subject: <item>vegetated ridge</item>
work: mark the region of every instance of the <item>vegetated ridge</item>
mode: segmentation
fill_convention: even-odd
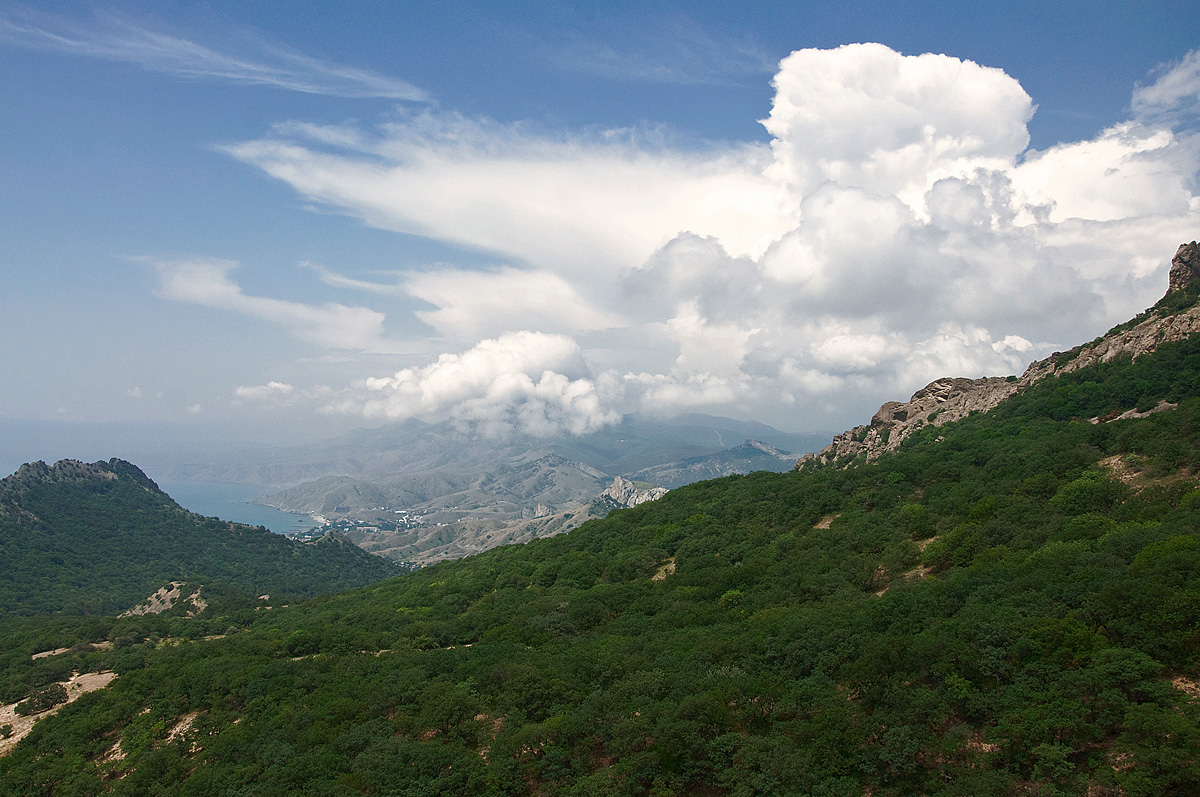
[[[885,452],[897,449],[912,433],[928,425],[938,426],[958,420],[972,413],[990,410],[1010,396],[1048,377],[1067,373],[1124,355],[1134,358],[1155,350],[1163,344],[1183,339],[1200,329],[1200,307],[1192,306],[1179,312],[1180,304],[1195,300],[1197,289],[1194,282],[1200,274],[1200,246],[1195,241],[1180,245],[1172,260],[1167,295],[1151,309],[1092,342],[1032,363],[1021,377],[988,377],[979,379],[941,378],[914,393],[908,402],[888,402],[882,405],[869,424],[855,427],[836,436],[830,444],[818,452],[802,456],[796,464],[798,468],[832,464],[844,466],[854,461],[872,461]]]
[[[143,618],[112,619],[113,649],[26,659],[0,656],[8,696],[48,683],[50,662],[66,660],[119,674],[114,681],[43,720],[0,763],[0,794],[249,794],[712,795],[951,796],[966,795],[1194,795],[1200,772],[1200,334],[1118,355],[1032,383],[987,411],[911,432],[903,445],[859,466],[736,476],[691,484],[563,534],[439,564],[369,587],[273,611],[177,618],[171,632],[195,641],[153,645]],[[68,626],[20,630],[23,650],[63,649]],[[1169,295],[1165,314],[1186,314],[1197,299],[1190,285]]]
[[[129,609],[171,580],[236,589],[251,595],[262,593],[303,598],[373,582],[401,571],[393,564],[368,555],[335,534],[312,544],[299,543],[263,529],[200,516],[182,509],[136,466],[118,459],[88,464],[66,459],[51,466],[38,462],[24,465],[0,484],[0,614],[52,612],[103,614]]]

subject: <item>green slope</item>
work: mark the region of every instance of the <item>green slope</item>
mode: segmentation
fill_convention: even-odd
[[[291,608],[226,617],[224,639],[168,646],[130,645],[79,662],[120,672],[116,682],[42,722],[0,766],[0,793],[121,794],[908,795],[1194,794],[1200,778],[1200,670],[1200,341],[1197,337],[1131,361],[1119,359],[1035,385],[989,413],[916,434],[899,452],[857,469],[733,477],[695,484],[558,537],[501,549]],[[1143,419],[1090,422],[1163,399],[1179,406]],[[189,731],[170,734],[194,713]]]
[[[377,581],[397,573],[397,568],[346,543],[299,544],[263,529],[199,516],[182,509],[133,465],[116,459],[88,465],[67,460],[52,466],[33,462],[0,483],[0,616],[54,612],[74,614],[107,614],[123,610],[146,598],[169,579],[235,588],[249,594],[269,593],[277,597],[308,597]]]

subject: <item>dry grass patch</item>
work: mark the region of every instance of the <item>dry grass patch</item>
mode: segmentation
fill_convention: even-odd
[[[1200,482],[1200,475],[1192,468],[1181,468],[1177,471],[1165,476],[1155,475],[1154,470],[1142,466],[1142,457],[1130,454],[1117,454],[1099,460],[1098,464],[1111,474],[1115,478],[1135,492],[1140,492],[1149,486],[1174,484],[1181,481],[1193,484]]]

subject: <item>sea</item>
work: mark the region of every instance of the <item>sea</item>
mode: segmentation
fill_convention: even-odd
[[[193,481],[157,481],[158,486],[185,509],[202,515],[254,526],[263,526],[276,533],[288,535],[317,527],[319,523],[309,515],[286,512],[268,506],[251,503],[254,498],[274,492],[279,488],[242,484]]]

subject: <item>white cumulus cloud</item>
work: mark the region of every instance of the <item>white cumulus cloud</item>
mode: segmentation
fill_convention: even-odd
[[[288,397],[294,394],[295,390],[291,384],[274,381],[270,381],[265,384],[253,386],[238,386],[233,393],[240,399],[262,400],[275,397]]]
[[[493,435],[518,432],[542,437],[560,433],[585,434],[620,420],[596,381],[579,375],[587,372],[577,343],[567,336],[520,331],[483,341],[461,354],[442,354],[437,361],[421,368],[405,368],[390,376],[364,379],[329,407],[333,410],[393,419],[449,417],[483,433]]]

